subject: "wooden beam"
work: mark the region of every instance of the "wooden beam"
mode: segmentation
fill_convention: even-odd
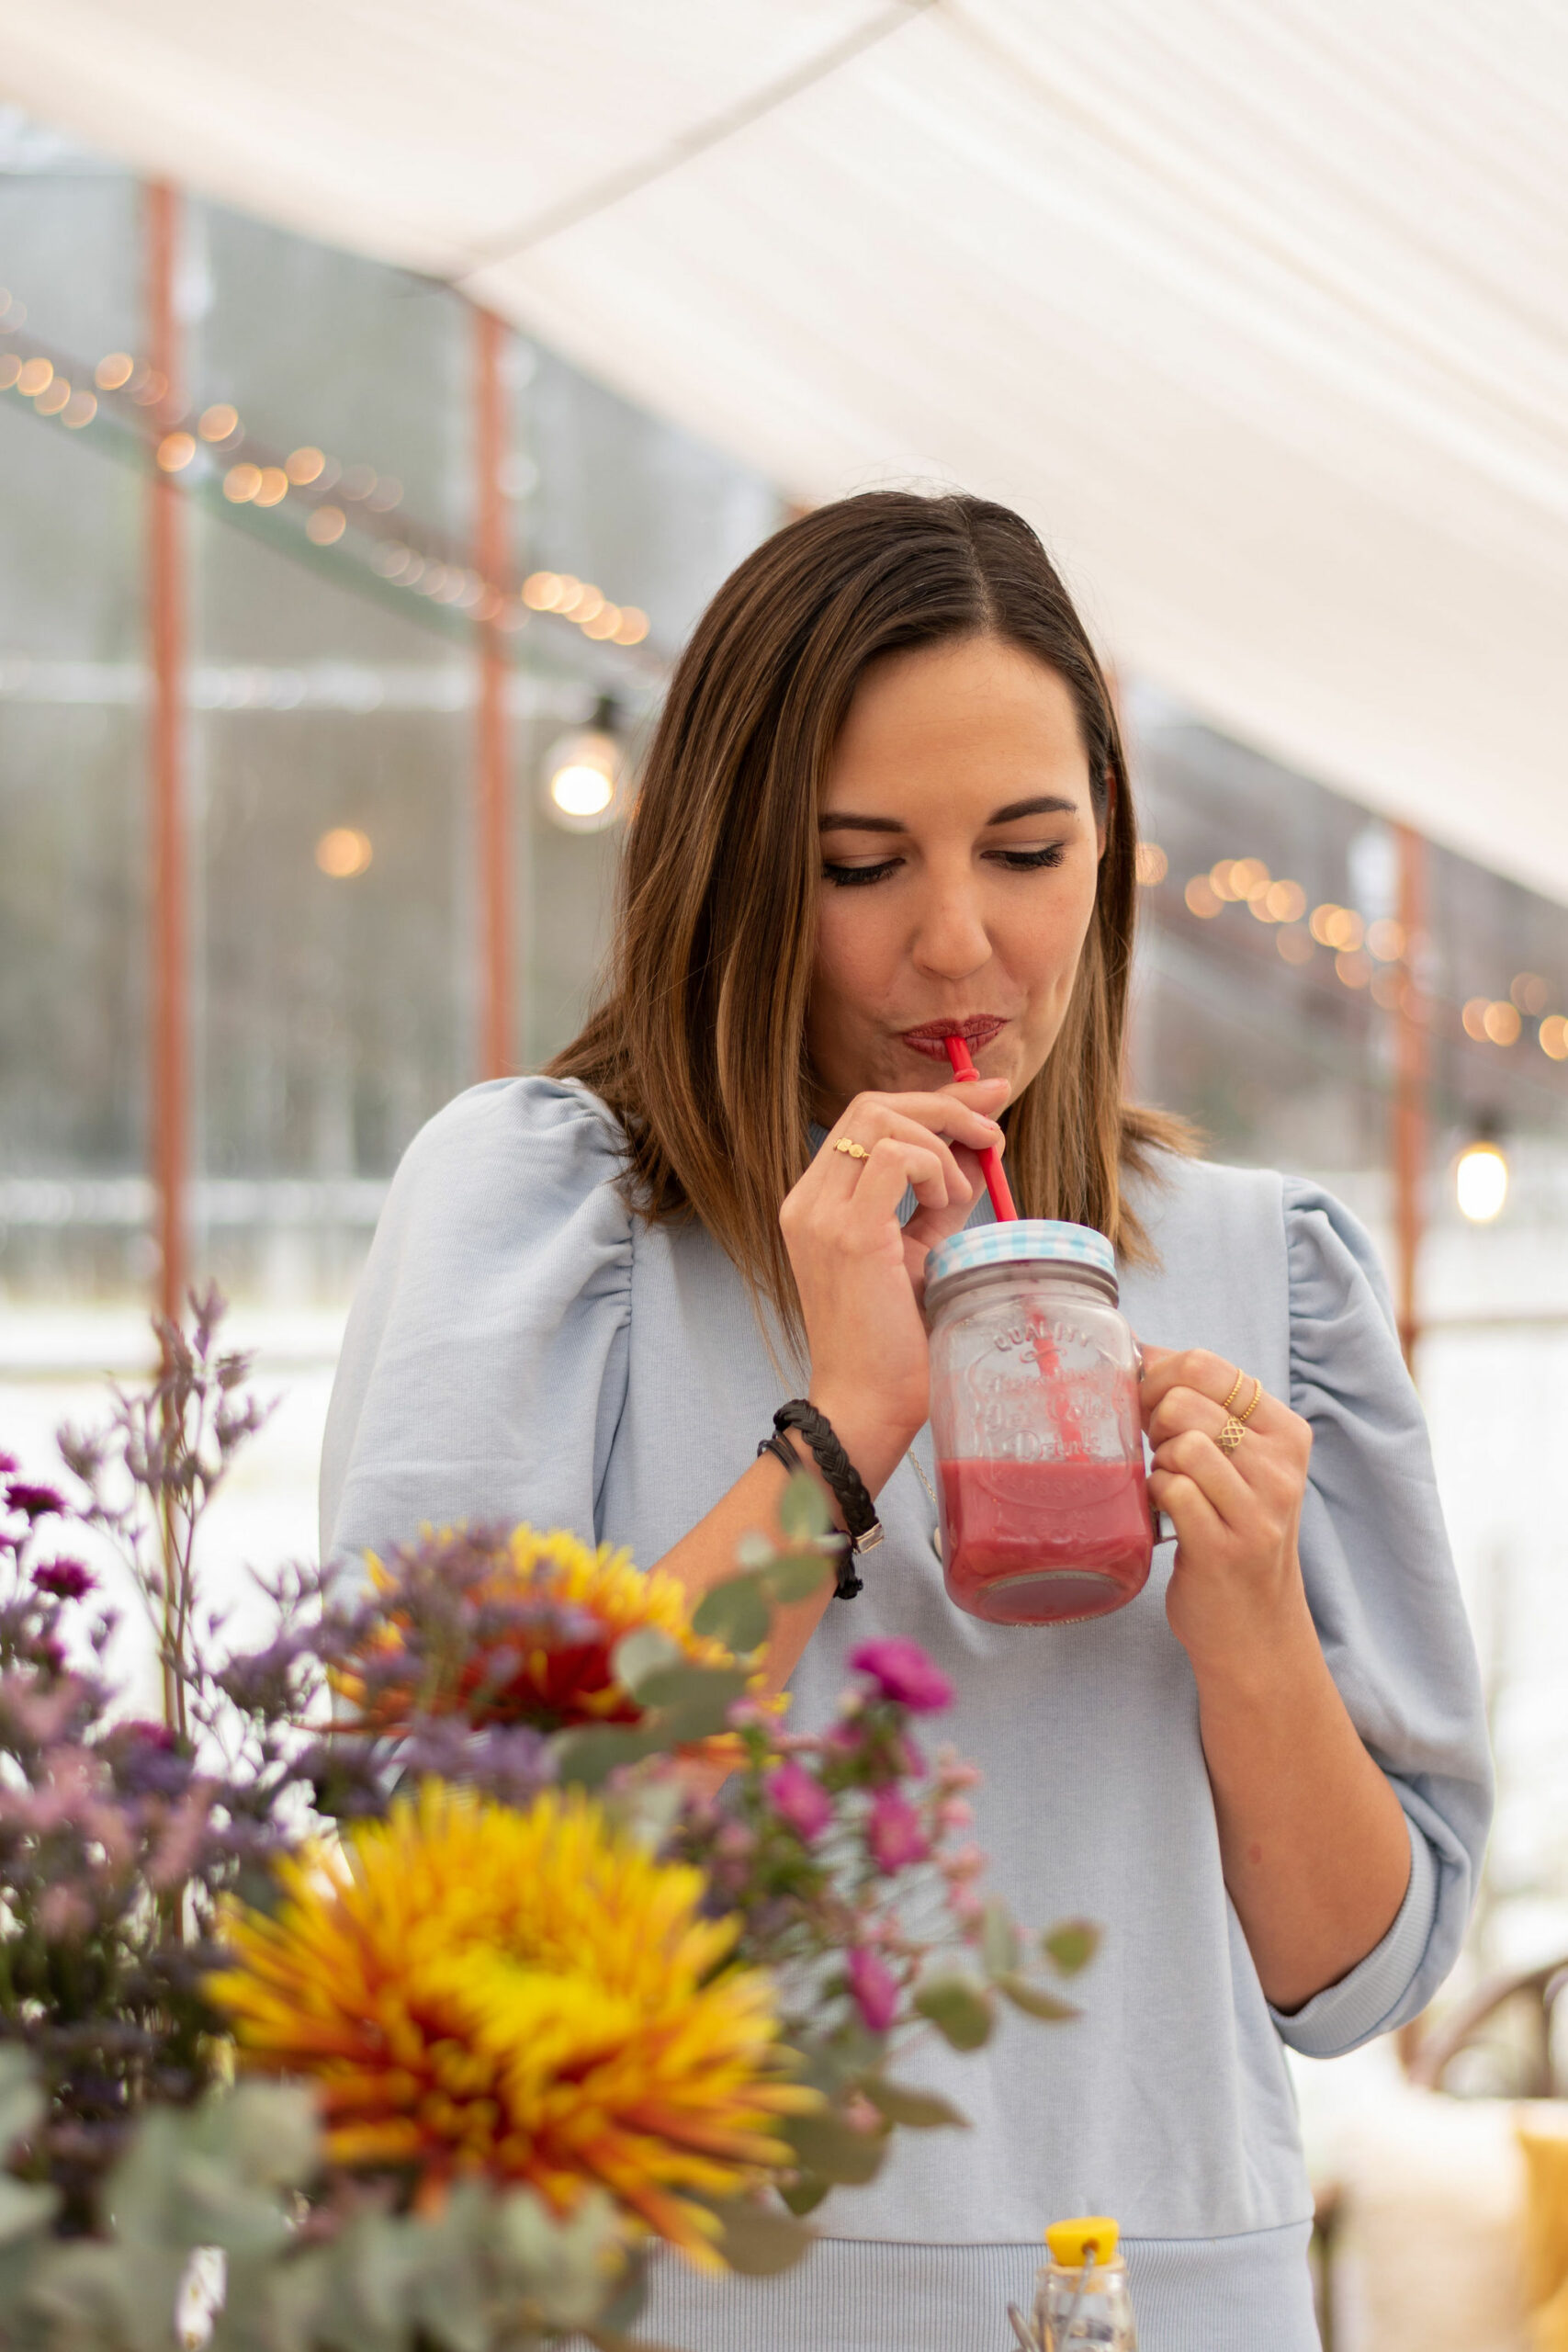
[[[1396,1011],[1395,1057],[1392,1145],[1396,1266],[1396,1310],[1400,1340],[1407,1363],[1413,1364],[1421,1329],[1419,1314],[1419,1261],[1426,1219],[1426,1189],[1430,1137],[1429,1083],[1430,1063],[1429,1010],[1420,986],[1427,918],[1427,848],[1423,836],[1404,825],[1395,828],[1398,856],[1398,919],[1404,937],[1404,976]]]
[[[189,970],[188,856],[185,801],[186,571],[182,495],[172,478],[155,468],[149,485],[146,509],[145,583],[151,689],[149,708],[151,1023],[151,1151],[159,1248],[158,1305],[164,1317],[179,1319],[188,1281],[189,1058]],[[157,420],[166,430],[184,413],[183,361],[175,293],[181,209],[179,193],[164,183],[147,186],[143,198],[145,340],[149,365],[165,383]]]
[[[511,771],[507,703],[510,666],[493,615],[510,581],[509,510],[502,476],[508,446],[506,390],[502,363],[507,328],[493,312],[474,310],[474,565],[488,589],[479,605],[478,702],[476,737],[476,834],[481,944],[480,1072],[485,1079],[511,1075],[515,1068],[513,1026],[514,902],[511,808]]]

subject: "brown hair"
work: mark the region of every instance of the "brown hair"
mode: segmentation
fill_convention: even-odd
[[[1046,1063],[1008,1112],[1007,1168],[1021,1213],[1095,1226],[1128,1257],[1147,1257],[1146,1238],[1122,1190],[1125,1171],[1148,1172],[1151,1147],[1190,1148],[1183,1123],[1122,1101],[1123,1037],[1135,910],[1135,826],[1115,705],[1079,616],[1035,533],[1010,509],[972,497],[883,492],[829,503],[787,525],[739,566],[710,603],[676,668],[649,752],[626,848],[613,963],[601,1003],[579,1036],[547,1069],[591,1087],[619,1119],[628,1142],[627,1195],[653,1221],[695,1215],[789,1330],[798,1329],[795,1287],[777,1218],[782,1201],[808,1164],[811,1080],[804,1040],[821,867],[817,813],[833,748],[866,666],[897,650],[988,634],[1034,655],[1064,679],[1077,705],[1097,812],[1107,829],[1094,911],[1063,1028]]]

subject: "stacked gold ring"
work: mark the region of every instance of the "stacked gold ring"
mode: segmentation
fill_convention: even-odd
[[[1247,1375],[1238,1368],[1235,1381],[1221,1408],[1227,1417],[1216,1442],[1221,1450],[1233,1454],[1247,1432],[1247,1426],[1261,1399],[1263,1393],[1261,1381],[1253,1375],[1253,1395],[1239,1415],[1231,1408]]]

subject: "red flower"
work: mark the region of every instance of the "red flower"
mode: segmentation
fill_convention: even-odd
[[[867,2029],[875,2033],[887,2032],[896,2018],[899,1995],[898,1983],[884,1961],[876,1954],[861,1947],[850,1952],[847,1963],[848,1986]]]
[[[867,1642],[850,1656],[851,1668],[873,1677],[884,1697],[918,1713],[940,1712],[953,1703],[953,1686],[917,1644],[900,1636]]]
[[[918,1811],[893,1788],[879,1789],[871,1806],[866,1831],[866,1842],[880,1870],[889,1873],[926,1860],[931,1849]]]
[[[820,1836],[831,1824],[833,1814],[832,1800],[818,1781],[797,1762],[791,1758],[767,1776],[762,1785],[773,1810],[808,1843]]]

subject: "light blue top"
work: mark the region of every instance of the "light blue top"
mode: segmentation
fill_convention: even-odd
[[[725,2289],[666,2280],[654,2332],[686,2346],[829,2352],[1005,2342],[998,2290],[1020,2297],[1047,2220],[1080,2211],[1115,2214],[1126,2237],[1145,2352],[1221,2352],[1233,2342],[1297,2352],[1314,2345],[1303,2256],[1311,2206],[1282,2046],[1331,2057],[1417,2013],[1455,1959],[1482,1857],[1491,1790],[1479,1679],[1438,1509],[1426,1435],[1371,1242],[1340,1204],[1310,1183],[1173,1158],[1135,1196],[1160,1263],[1122,1269],[1122,1308],[1143,1340],[1210,1347],[1291,1401],[1314,1432],[1300,1549],[1312,1614],[1346,1706],[1406,1813],[1413,1866],[1404,1905],[1378,1948],[1292,2017],[1270,2010],[1225,1892],[1190,1668],[1164,1616],[1168,1545],[1138,1600],[1109,1619],[1057,1628],[998,1628],[958,1612],[944,1597],[926,1488],[906,1463],[878,1499],[886,1542],[865,1560],[863,1595],[831,1606],[795,1675],[795,1721],[821,1724],[847,1679],[847,1650],[873,1634],[911,1635],[954,1678],[958,1699],[942,1731],[984,1770],[976,1828],[996,1883],[1025,1923],[1085,1915],[1106,1930],[1074,2025],[1045,2028],[1012,2015],[983,2054],[922,2051],[908,2071],[955,2098],[974,2130],[902,2134],[879,2182],[830,2199],[813,2219],[835,2244],[788,2281]],[[479,1086],[449,1104],[412,1143],[395,1180],[348,1324],[321,1469],[323,1552],[341,1553],[412,1535],[423,1522],[518,1518],[626,1544],[651,1565],[741,1476],[798,1375],[776,1332],[764,1339],[739,1276],[702,1228],[637,1221],[616,1190],[618,1130],[580,1085],[526,1078]]]

